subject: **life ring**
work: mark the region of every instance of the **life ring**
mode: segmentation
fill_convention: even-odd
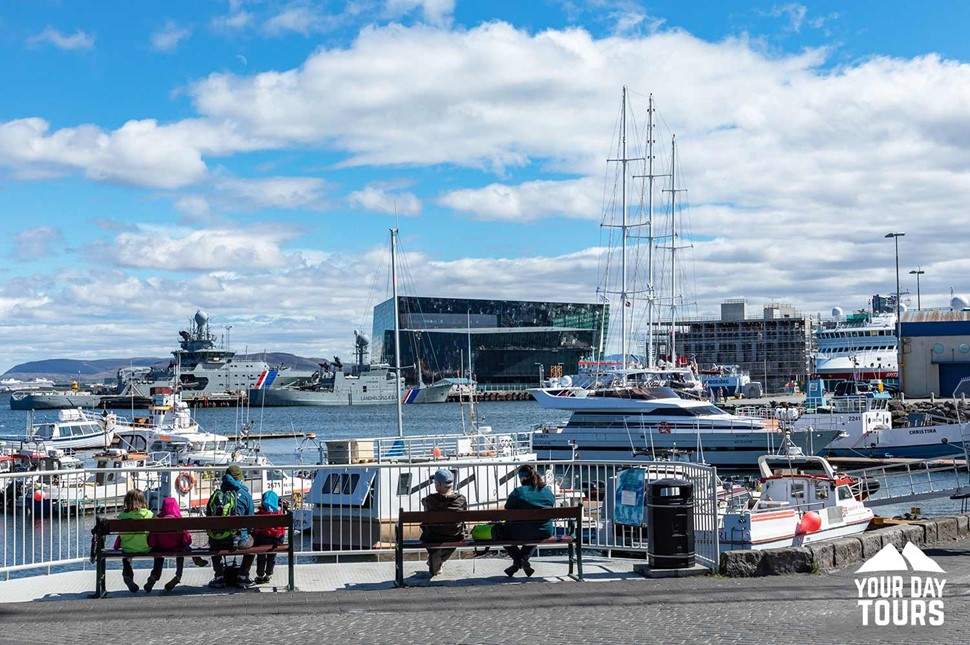
[[[663,421],[658,424],[658,432],[662,434],[671,434],[671,429],[669,423]]]
[[[194,486],[196,482],[195,478],[191,472],[183,471],[178,476],[176,479],[176,486],[179,492],[184,494],[189,492]]]

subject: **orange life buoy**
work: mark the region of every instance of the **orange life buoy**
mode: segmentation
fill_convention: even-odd
[[[663,421],[658,424],[658,432],[664,434],[670,434],[671,430],[669,423]]]
[[[196,480],[192,473],[187,471],[182,471],[176,479],[176,487],[180,493],[187,493],[194,487]]]

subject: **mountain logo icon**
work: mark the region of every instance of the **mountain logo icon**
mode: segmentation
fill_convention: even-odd
[[[907,543],[901,553],[893,544],[886,544],[879,552],[867,561],[857,570],[855,574],[894,571],[914,571],[934,573],[946,573],[941,567],[912,543]]]

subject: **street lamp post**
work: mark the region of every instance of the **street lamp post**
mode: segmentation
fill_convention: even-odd
[[[887,233],[884,238],[894,238],[895,254],[896,288],[896,326],[898,375],[899,393],[901,398],[904,394],[904,363],[902,347],[903,343],[901,333],[900,285],[899,266],[898,241],[899,237],[905,236],[905,232],[895,232],[893,233]]]
[[[918,311],[921,311],[920,288],[920,276],[926,272],[921,269],[921,266],[918,266],[917,270],[913,270],[909,271],[909,274],[916,275],[917,285],[917,307]]]
[[[536,362],[538,363],[534,363],[534,365],[537,365],[539,369],[539,386],[541,389],[544,376],[544,365],[541,363]]]
[[[230,332],[231,334],[232,325],[225,326],[226,334],[226,349],[231,351],[231,339]]]

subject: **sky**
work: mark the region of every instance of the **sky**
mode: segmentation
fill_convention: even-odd
[[[633,0],[371,0],[349,1],[227,0],[161,2],[10,0],[0,5],[0,254],[0,371],[32,359],[167,356],[197,308],[209,312],[213,330],[239,351],[278,351],[310,356],[350,355],[354,329],[370,330],[372,307],[389,296],[388,228],[400,227],[402,294],[590,302],[608,298],[597,289],[618,275],[614,225],[618,220],[618,140],[623,88],[627,87],[627,157],[644,158],[649,95],[654,95],[655,217],[657,263],[677,248],[676,270],[658,267],[653,284],[660,295],[677,276],[680,313],[715,317],[723,299],[744,297],[755,312],[767,302],[791,303],[808,313],[864,308],[872,294],[895,292],[895,246],[884,234],[898,231],[900,279],[904,300],[915,306],[918,267],[922,307],[946,307],[951,293],[970,294],[966,231],[970,193],[970,3],[944,0],[914,7],[905,2],[644,2]],[[642,223],[645,167],[627,163],[628,218]],[[630,269],[631,291],[646,288],[641,240]],[[676,135],[675,187],[669,185],[672,136]],[[678,238],[663,238],[673,220]]]

